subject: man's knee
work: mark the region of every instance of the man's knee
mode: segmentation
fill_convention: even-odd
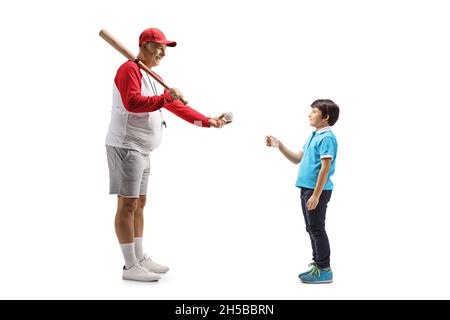
[[[144,209],[144,208],[146,204],[146,195],[141,195],[139,198],[139,200],[138,205],[140,209]]]
[[[118,212],[119,214],[130,215],[137,211],[139,200],[140,199],[135,198],[131,198],[119,197],[118,208]]]

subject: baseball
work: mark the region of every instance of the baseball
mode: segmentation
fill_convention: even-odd
[[[233,119],[233,114],[231,112],[228,112],[224,113],[224,119],[227,121],[232,121]]]

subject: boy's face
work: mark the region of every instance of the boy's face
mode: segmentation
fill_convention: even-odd
[[[322,112],[317,108],[312,108],[310,113],[309,116],[310,125],[316,128],[322,128],[328,126],[328,117],[324,119],[323,116]]]

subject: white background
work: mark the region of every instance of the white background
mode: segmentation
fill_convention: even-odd
[[[445,1],[160,1],[18,1],[0,3],[1,156],[0,161],[0,298],[247,299],[384,299],[449,298],[450,277],[445,274],[449,264],[448,147],[450,49],[448,40],[449,12]],[[113,79],[124,58],[97,35],[105,27],[136,54],[138,36],[143,29],[153,26],[162,29],[168,38],[178,41],[177,48],[168,48],[168,55],[156,70],[172,86],[180,88],[194,108],[211,117],[232,110],[236,121],[223,129],[202,129],[191,125],[165,111],[168,124],[161,147],[152,153],[152,172],[146,216],[145,246],[150,256],[172,268],[156,285],[121,281],[122,256],[113,229],[116,197],[108,195],[108,174],[104,141],[109,122]],[[294,150],[299,150],[312,130],[307,121],[310,103],[318,98],[331,98],[341,106],[341,116],[334,128],[339,144],[334,191],[327,215],[327,229],[330,237],[335,281],[332,285],[310,286],[299,283],[297,276],[310,261],[311,251],[300,208],[299,191],[294,185],[298,170],[277,151],[264,146],[264,135],[273,134]]]

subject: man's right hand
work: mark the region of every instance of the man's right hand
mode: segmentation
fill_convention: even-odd
[[[210,127],[219,128],[221,128],[226,125],[232,122],[232,120],[227,120],[223,117],[225,117],[225,114],[224,113],[217,117],[211,118],[210,118],[208,122]]]
[[[181,100],[183,97],[183,95],[179,89],[175,88],[171,88],[169,89],[169,93],[175,102],[175,100]]]
[[[279,147],[280,143],[280,140],[275,137],[274,137],[270,135],[268,136],[266,136],[266,145],[270,147],[280,148]]]

